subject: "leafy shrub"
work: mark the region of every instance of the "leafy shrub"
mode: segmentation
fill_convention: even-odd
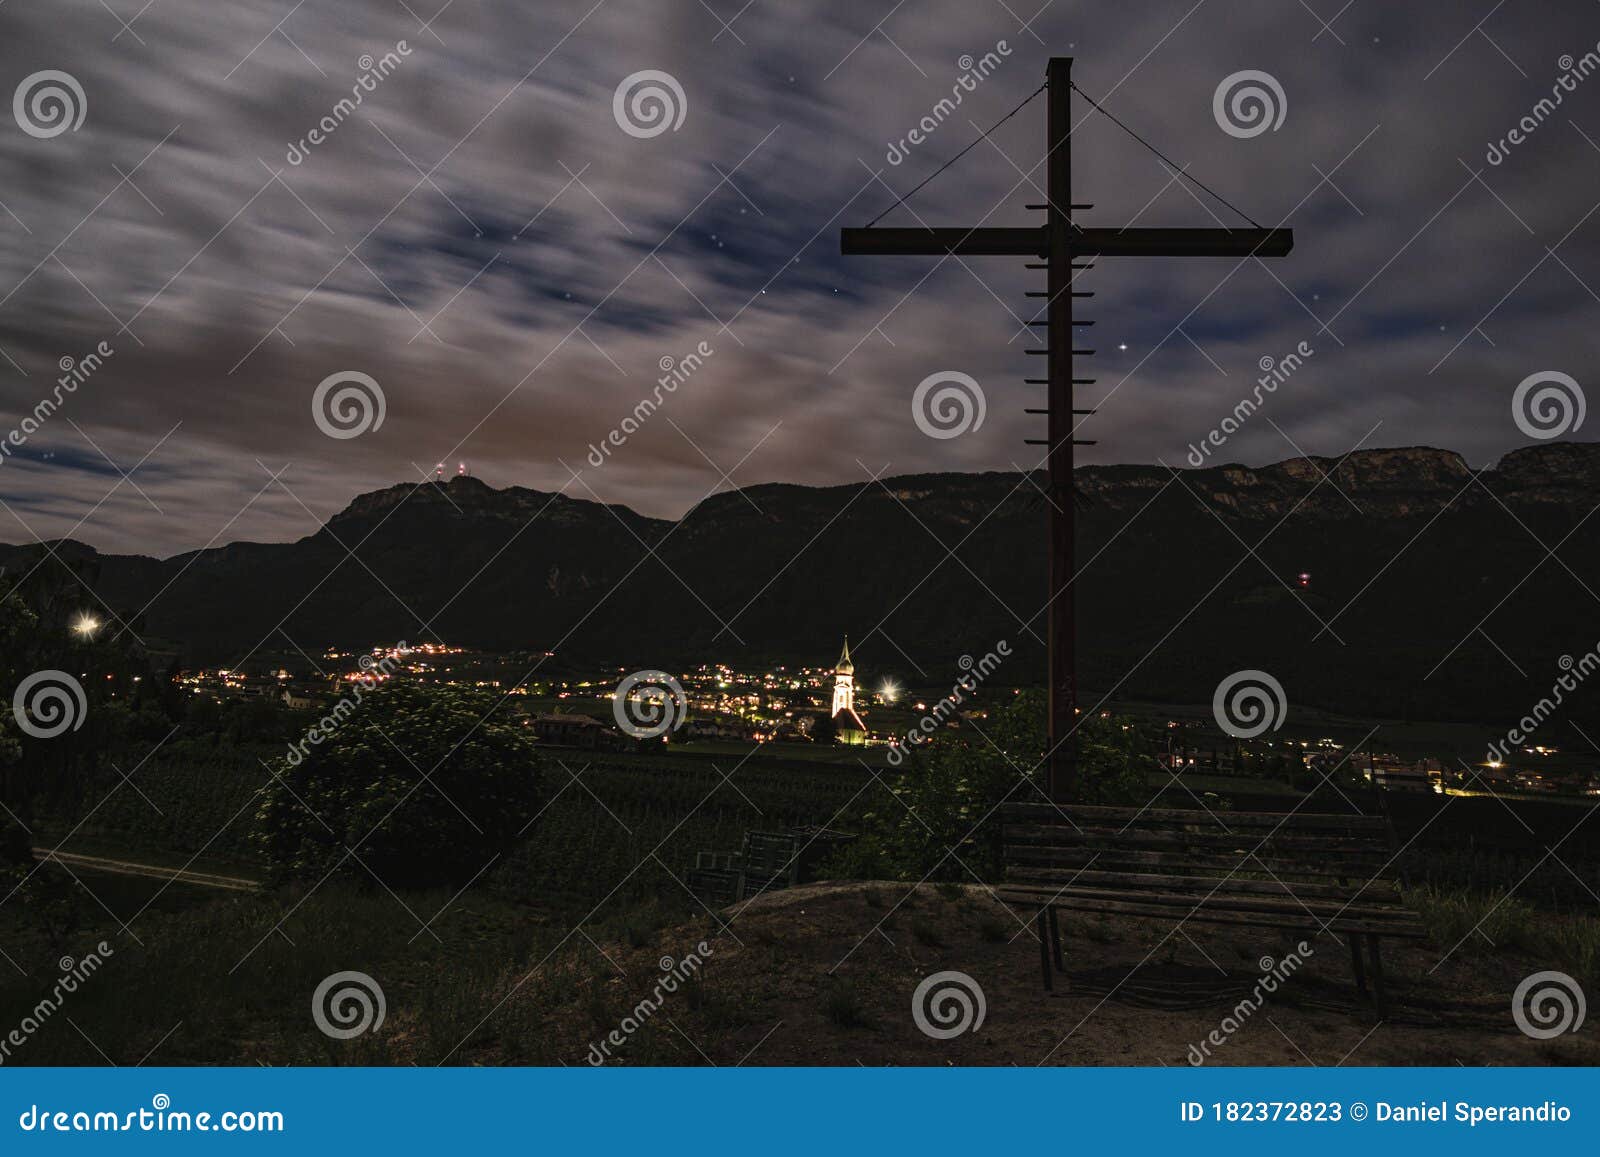
[[[323,730],[320,742],[303,744],[304,757],[291,754],[280,759],[258,815],[261,848],[279,873],[320,878],[336,868],[368,880],[367,867],[389,887],[463,884],[514,843],[536,814],[541,791],[539,757],[526,730],[494,716],[495,696],[459,688],[399,683],[367,691],[343,720]]]
[[[972,882],[974,874],[984,880],[998,879],[1001,867],[999,804],[1006,802],[1042,802],[1043,760],[1046,749],[1044,698],[1039,692],[1025,692],[981,721],[914,751],[897,775],[887,781],[895,800],[879,803],[862,817],[863,836],[825,867],[825,873],[845,878],[886,878]],[[1144,802],[1151,793],[1147,777],[1156,767],[1149,744],[1131,719],[1098,716],[1081,721],[1077,730],[1078,762],[1077,803],[1114,805]]]

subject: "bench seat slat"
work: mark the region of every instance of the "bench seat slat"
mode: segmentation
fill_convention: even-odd
[[[1302,913],[1298,916],[1210,909],[1194,911],[1127,901],[1110,901],[1097,898],[1064,896],[1050,904],[1054,908],[1163,919],[1181,918],[1180,922],[1193,922],[1251,926],[1319,932],[1323,925]],[[1341,933],[1369,934],[1418,939],[1426,937],[1422,926],[1351,918],[1347,915],[1326,922],[1329,930]],[[1011,895],[1003,888],[997,895],[1005,902],[1021,908],[1038,908],[1046,898],[1026,895]]]
[[[1044,902],[1054,896],[1131,902],[1169,908],[1198,908],[1204,910],[1233,910],[1327,919],[1342,916],[1365,920],[1404,923],[1421,922],[1417,914],[1397,903],[1386,905],[1360,904],[1320,899],[1299,900],[1288,897],[1267,897],[1200,890],[1165,892],[1143,892],[1121,889],[1114,886],[1096,887],[1073,886],[1053,889],[1049,885],[1007,885],[1002,888],[1002,894],[1031,895]]]

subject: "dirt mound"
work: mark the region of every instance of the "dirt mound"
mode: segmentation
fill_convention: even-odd
[[[1039,947],[1031,926],[978,886],[824,883],[770,893],[657,935],[649,945],[596,944],[607,965],[580,1000],[548,1027],[576,1063],[823,1065],[1181,1065],[1195,1060],[1225,1065],[1382,1064],[1596,1064],[1600,1051],[1592,1031],[1541,1043],[1519,1033],[1510,1014],[1511,993],[1520,979],[1543,965],[1508,954],[1469,959],[1426,943],[1385,943],[1385,961],[1394,1007],[1381,1025],[1352,985],[1348,947],[1329,934],[1311,938],[1290,973],[1263,995],[1262,977],[1284,970],[1300,939],[1287,932],[1117,918],[1063,916],[1067,974],[1048,995],[1040,984]]]

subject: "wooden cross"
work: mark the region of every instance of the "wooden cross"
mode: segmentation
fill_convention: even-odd
[[[1093,294],[1072,290],[1073,271],[1092,267],[1074,260],[1087,257],[1284,256],[1292,248],[1292,230],[1253,228],[1081,228],[1072,222],[1072,210],[1094,207],[1071,202],[1070,57],[1051,57],[1047,72],[1047,204],[1027,207],[1047,211],[1046,224],[1030,228],[847,228],[840,231],[843,255],[1019,256],[1043,258],[1027,267],[1046,271],[1046,296],[1047,321],[1028,323],[1046,328],[1046,347],[1027,352],[1047,357],[1047,376],[1026,382],[1047,387],[1047,408],[1026,410],[1047,415],[1047,438],[1029,443],[1045,445],[1049,495],[1048,710],[1048,790],[1051,800],[1068,802],[1074,794],[1077,768],[1075,734],[1077,708],[1074,576],[1075,566],[1075,506],[1073,417],[1094,411],[1073,409],[1074,386],[1094,384],[1094,378],[1073,378],[1073,356],[1090,356],[1096,351],[1073,348],[1073,328],[1093,323],[1073,320],[1072,299]]]

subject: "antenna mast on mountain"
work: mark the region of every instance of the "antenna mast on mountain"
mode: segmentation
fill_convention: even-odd
[[[1085,228],[1073,223],[1073,211],[1093,209],[1093,205],[1072,203],[1071,134],[1071,58],[1051,57],[1045,83],[981,136],[980,140],[1047,88],[1046,204],[1027,204],[1027,209],[1047,212],[1044,225],[1024,228],[971,227],[874,229],[873,225],[976,145],[975,141],[864,227],[841,230],[841,252],[846,255],[1017,256],[1041,258],[1026,267],[1046,271],[1047,290],[1029,295],[1046,297],[1044,318],[1027,324],[1045,329],[1045,346],[1026,353],[1046,357],[1047,376],[1025,379],[1026,384],[1046,387],[1046,406],[1024,411],[1047,416],[1047,438],[1027,443],[1044,446],[1049,482],[1049,600],[1047,604],[1049,649],[1048,790],[1051,800],[1070,801],[1076,784],[1075,526],[1074,446],[1087,443],[1075,439],[1075,416],[1093,414],[1093,409],[1074,409],[1074,385],[1094,385],[1094,378],[1073,378],[1073,356],[1093,356],[1094,349],[1073,349],[1073,329],[1094,324],[1073,319],[1072,300],[1094,295],[1073,289],[1077,271],[1093,269],[1095,257],[1231,256],[1241,259],[1286,255],[1292,247],[1292,230],[1262,228],[1237,208],[1253,228]],[[1085,100],[1158,156],[1164,156],[1079,89]],[[1180,178],[1201,184],[1168,161]],[[1233,206],[1204,185],[1199,185],[1219,201]]]

